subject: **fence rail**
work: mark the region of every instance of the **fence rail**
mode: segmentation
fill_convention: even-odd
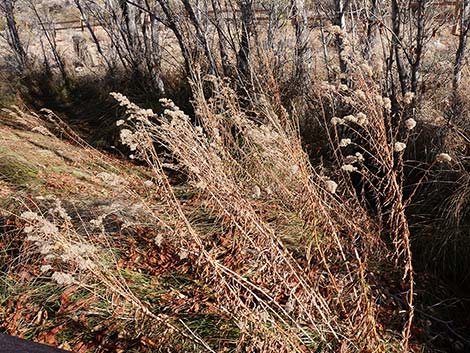
[[[55,22],[53,24],[55,30],[58,31],[74,29],[79,29],[83,32],[88,24],[82,19],[78,18],[77,19]],[[454,23],[453,31],[455,32],[459,18],[460,20],[461,12],[461,5],[459,1],[437,1],[439,2],[430,3],[430,6],[443,7],[454,7],[455,25]],[[223,10],[220,15],[227,21],[232,21],[239,17],[239,10]],[[255,20],[258,22],[268,22],[270,18],[268,10],[255,10]],[[332,19],[330,17],[310,14],[306,18],[311,25],[319,21],[328,21]],[[101,23],[94,21],[87,23],[92,27],[101,27]],[[209,11],[207,16],[214,18],[215,16],[214,11]],[[411,2],[411,8],[418,6],[418,2]],[[292,19],[286,16],[286,20],[292,20]]]

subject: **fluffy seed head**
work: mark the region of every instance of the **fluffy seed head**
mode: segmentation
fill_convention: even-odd
[[[326,190],[331,193],[335,195],[338,185],[337,183],[331,180],[326,180],[325,182]]]
[[[358,123],[358,118],[353,115],[348,115],[344,117],[343,120],[347,122],[354,123]]]
[[[365,101],[367,97],[365,93],[363,92],[365,91],[360,90],[356,90],[355,93],[358,98],[364,101]]]
[[[406,144],[402,142],[396,142],[394,145],[394,151],[399,153],[400,152],[404,151],[406,148]]]
[[[363,162],[365,160],[363,154],[359,152],[356,152],[355,155],[357,159],[358,162]]]
[[[345,158],[344,162],[347,164],[353,164],[357,162],[358,160],[358,158],[356,156],[350,155],[346,157]]]
[[[450,162],[452,159],[450,155],[446,153],[441,153],[436,156],[436,161],[439,163]]]
[[[343,138],[345,139],[341,139],[339,146],[340,144],[340,147],[347,147],[352,142],[351,139],[347,138]]]
[[[74,283],[75,281],[73,277],[69,274],[61,272],[54,272],[51,278],[60,285],[70,285]]]
[[[365,114],[361,112],[357,114],[357,123],[362,126],[366,125],[368,121],[366,114]]]
[[[416,124],[417,124],[415,120],[411,118],[410,118],[405,121],[405,125],[408,130],[411,130],[415,128]]]
[[[408,105],[411,104],[415,95],[413,92],[406,92],[403,99],[404,104]]]
[[[252,197],[256,199],[260,198],[261,196],[261,190],[259,186],[255,185],[253,189]]]
[[[337,117],[333,117],[331,120],[331,124],[334,126],[338,125],[336,124],[340,124],[344,123],[343,119],[341,119]]]
[[[40,271],[43,273],[47,272],[52,269],[52,266],[47,264],[48,265],[43,265],[40,267]]]
[[[391,100],[389,98],[385,97],[383,99],[383,107],[388,111],[390,111],[392,107],[391,102]]]
[[[352,172],[357,171],[357,168],[354,166],[350,164],[346,164],[342,166],[341,169],[348,172]]]
[[[144,186],[148,188],[150,188],[154,185],[153,181],[149,180],[147,180],[144,182]]]

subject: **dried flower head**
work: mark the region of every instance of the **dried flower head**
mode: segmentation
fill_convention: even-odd
[[[43,219],[43,218],[38,215],[37,213],[30,211],[25,211],[27,212],[23,212],[20,216],[22,218],[29,221],[39,221]]]
[[[367,115],[361,112],[357,114],[357,123],[362,126],[363,126],[367,125],[368,119],[367,120]]]
[[[450,162],[452,159],[450,155],[446,153],[441,153],[436,156],[436,161],[439,163]]]
[[[359,152],[356,152],[355,155],[357,157],[357,161],[359,162],[363,162],[365,160],[363,154]]]
[[[350,164],[346,164],[342,166],[341,169],[348,172],[352,172],[357,171],[357,167],[354,166]]]
[[[255,185],[253,188],[253,190],[252,197],[256,199],[260,198],[261,196],[261,190],[259,186]]]
[[[56,200],[56,206],[53,212],[57,213],[64,221],[69,222],[71,221],[71,217],[70,217],[65,209],[62,205],[62,203],[60,200]]]
[[[348,115],[344,117],[343,120],[347,122],[354,123],[358,123],[358,119],[353,115]]]
[[[416,122],[413,118],[410,118],[405,121],[405,127],[409,130],[411,130],[415,128],[417,123]]]
[[[44,220],[41,227],[40,226],[39,232],[43,234],[44,235],[49,236],[54,235],[59,233],[59,230],[56,225],[46,220]]]
[[[95,229],[101,229],[103,226],[103,221],[104,217],[102,215],[98,217],[98,218],[90,220],[89,222],[91,226]]]
[[[268,195],[272,195],[273,193],[272,189],[269,185],[265,190]]]
[[[149,180],[147,180],[144,182],[144,186],[148,188],[150,188],[154,186],[154,185],[153,181]]]
[[[356,97],[364,101],[365,101],[367,97],[365,93],[363,92],[365,91],[360,90],[356,90],[355,93]]]
[[[50,271],[52,268],[52,266],[47,264],[48,265],[43,265],[40,267],[40,271],[43,273]]]
[[[331,180],[326,180],[325,182],[326,190],[331,193],[335,195],[338,185],[337,183]]]
[[[54,272],[51,277],[54,281],[55,281],[60,285],[70,285],[74,283],[75,281],[73,277],[69,274],[61,272]]]
[[[346,147],[352,143],[351,139],[347,138],[344,138],[343,140],[342,138],[339,144],[340,147]]]
[[[35,227],[31,226],[27,226],[24,228],[24,232],[28,234],[32,233],[35,229]]]
[[[394,145],[394,151],[399,153],[400,152],[404,151],[406,148],[406,144],[402,142],[396,142]]]
[[[298,174],[300,169],[298,165],[299,164],[295,164],[291,166],[291,170],[292,174],[296,175],[297,174]]]
[[[179,256],[180,260],[184,260],[188,258],[189,254],[187,250],[183,249],[181,249],[178,253],[178,258]]]
[[[382,107],[383,107],[384,103],[383,98],[381,95],[377,95],[376,94],[375,99],[376,104]]]
[[[403,100],[404,104],[408,105],[412,103],[413,101],[413,99],[415,95],[413,92],[406,92],[403,98]]]
[[[138,140],[137,140],[135,135],[131,130],[127,129],[122,129],[120,132],[120,136],[121,142],[125,145],[129,146],[129,147],[131,151],[135,151],[137,149],[138,145]]]
[[[198,135],[203,135],[204,130],[203,129],[201,126],[196,126],[194,129]]]
[[[360,65],[360,67],[363,73],[371,77],[373,76],[373,71],[370,65],[369,65],[365,63],[364,63]]]
[[[201,180],[199,180],[195,185],[196,188],[203,190],[205,190],[207,187],[208,186],[207,183]]]
[[[333,117],[331,120],[331,124],[334,126],[338,125],[336,124],[340,124],[344,123],[343,119],[337,117]]]
[[[163,243],[164,237],[160,234],[158,234],[154,239],[153,243],[159,247],[161,247],[162,243]]]
[[[383,105],[384,109],[388,110],[386,111],[391,111],[392,105],[391,106],[391,101],[388,97],[384,97],[383,100]]]
[[[344,162],[347,164],[353,164],[357,162],[358,160],[358,158],[356,156],[350,155],[346,157],[345,156]]]

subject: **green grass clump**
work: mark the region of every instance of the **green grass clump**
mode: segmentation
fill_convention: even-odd
[[[23,187],[28,186],[38,180],[38,169],[31,164],[23,158],[8,151],[0,149],[0,179],[17,186]]]

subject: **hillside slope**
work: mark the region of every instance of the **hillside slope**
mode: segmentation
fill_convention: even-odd
[[[378,236],[377,227],[361,211],[333,192],[304,165],[304,156],[293,138],[278,132],[272,145],[269,138],[274,133],[248,124],[246,138],[261,139],[264,144],[243,145],[244,164],[230,158],[227,146],[237,147],[228,140],[221,151],[211,151],[215,143],[205,143],[206,136],[190,124],[175,106],[169,114],[178,122],[159,125],[159,131],[178,134],[167,139],[194,156],[183,160],[184,150],[175,150],[173,155],[181,161],[171,167],[187,168],[188,179],[181,185],[163,173],[153,155],[147,156],[148,167],[92,149],[50,112],[44,112],[48,119],[17,109],[4,114],[0,128],[0,331],[77,352],[354,352],[399,352],[407,305],[402,296],[406,285]],[[420,340],[427,340],[428,318],[418,313],[410,330]],[[410,343],[413,351],[432,352],[416,339]],[[287,162],[298,168],[284,168]]]
[[[168,240],[172,229],[164,229],[158,219],[165,216],[152,185],[148,170],[71,141],[62,140],[50,134],[31,115],[27,123],[17,115],[15,120],[7,119],[0,125],[0,266],[2,272],[0,286],[0,331],[78,352],[99,351],[153,351],[158,347],[172,347],[185,352],[185,338],[178,337],[173,326],[182,316],[194,332],[202,331],[214,340],[229,340],[233,327],[215,307],[207,295],[208,289],[194,279],[186,256]],[[86,264],[81,267],[66,261],[66,240],[70,256],[85,256],[81,250],[72,255],[69,247],[88,248],[105,244],[110,251],[100,250],[101,261],[106,262],[108,273],[123,288],[109,288],[113,282],[100,283],[102,279],[92,278],[95,267],[87,274]],[[28,212],[40,215],[57,225],[62,237],[58,236],[53,243],[40,243],[24,228],[28,221]],[[162,317],[150,321],[128,303],[142,305],[160,313]],[[73,281],[68,281],[72,275],[76,277]],[[118,299],[116,292],[124,295]],[[185,191],[179,192],[184,197]]]

